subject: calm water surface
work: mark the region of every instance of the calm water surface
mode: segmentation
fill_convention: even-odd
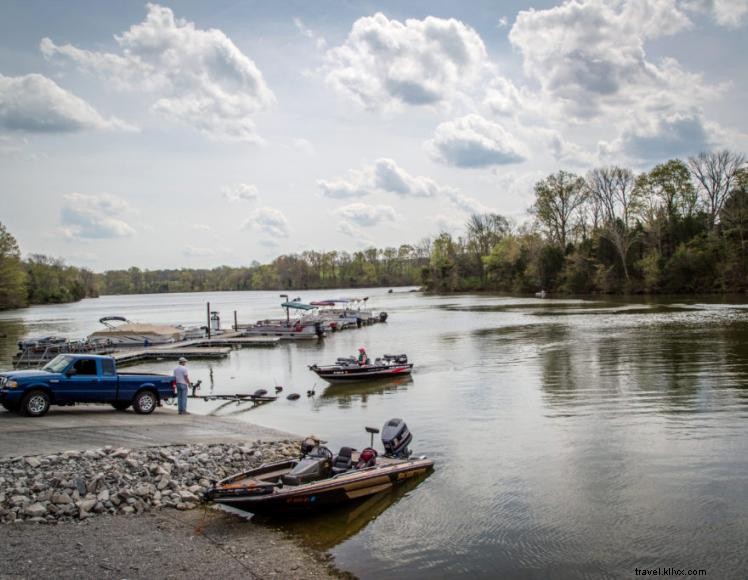
[[[682,299],[658,301],[521,299],[480,295],[434,296],[370,289],[375,308],[389,311],[389,323],[336,334],[318,344],[283,344],[276,348],[244,349],[219,362],[191,361],[191,377],[203,379],[204,392],[244,392],[279,384],[303,397],[294,402],[283,399],[250,411],[236,404],[190,403],[193,412],[227,415],[303,435],[313,433],[329,441],[330,447],[367,445],[364,425],[380,426],[391,417],[404,417],[414,434],[413,449],[436,459],[436,471],[425,479],[355,506],[313,519],[281,524],[314,547],[331,551],[340,566],[362,577],[457,578],[635,577],[635,568],[704,569],[710,578],[743,578],[748,568],[748,305],[744,300]],[[240,323],[282,314],[276,291],[142,296],[111,296],[70,305],[39,307],[0,314],[0,368],[7,368],[18,336],[52,334],[81,337],[97,329],[100,316],[121,314],[139,322],[203,323],[206,300],[229,322],[237,309]],[[406,352],[417,365],[411,380],[327,387],[306,366],[352,353],[363,344],[371,354]],[[301,292],[305,301],[342,294],[365,295],[367,291]],[[135,368],[171,371],[174,361],[144,363]],[[317,396],[304,396],[313,387]]]

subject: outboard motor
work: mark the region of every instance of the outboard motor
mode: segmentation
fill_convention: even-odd
[[[287,474],[282,476],[281,480],[283,484],[292,485],[299,485],[310,482],[329,477],[332,473],[332,453],[327,447],[321,446],[316,446]]]
[[[403,419],[395,418],[386,422],[382,430],[381,437],[386,457],[397,458],[406,458],[410,456],[411,452],[407,447],[412,439],[412,435]]]

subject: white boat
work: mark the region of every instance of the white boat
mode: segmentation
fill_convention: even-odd
[[[280,305],[286,310],[286,320],[274,320],[270,319],[257,321],[254,325],[240,326],[243,335],[250,336],[263,336],[276,337],[287,340],[307,340],[322,338],[326,335],[326,327],[323,321],[316,316],[303,316],[292,319],[290,315],[290,310],[305,312],[315,311],[316,307],[291,300]]]
[[[197,338],[204,335],[204,329],[187,329],[176,326],[157,324],[136,323],[120,316],[108,316],[98,320],[107,328],[94,332],[88,336],[88,342],[92,344],[105,344],[119,346],[144,346],[168,344],[184,340],[186,336]]]

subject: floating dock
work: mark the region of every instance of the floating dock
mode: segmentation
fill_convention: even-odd
[[[279,345],[280,339],[276,337],[251,337],[243,336],[239,333],[231,331],[210,338],[206,337],[167,344],[144,347],[122,347],[106,346],[95,349],[75,350],[64,348],[50,348],[40,351],[28,349],[14,357],[14,367],[35,367],[44,365],[59,354],[71,353],[80,354],[105,354],[113,356],[118,364],[131,364],[146,360],[157,360],[183,357],[197,359],[218,359],[227,357],[233,349],[247,347],[273,347]]]

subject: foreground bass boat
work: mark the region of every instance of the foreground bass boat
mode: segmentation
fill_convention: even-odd
[[[329,382],[338,382],[387,378],[411,374],[413,363],[409,363],[406,354],[390,355],[385,354],[380,358],[376,358],[373,363],[359,364],[354,357],[346,357],[338,358],[335,364],[322,366],[316,364],[309,366],[309,369],[316,373],[319,377]]]
[[[337,456],[313,438],[307,438],[302,445],[302,458],[269,464],[231,476],[213,484],[206,494],[206,498],[220,504],[253,513],[270,514],[301,512],[332,506],[370,496],[390,489],[397,484],[426,473],[433,467],[433,461],[424,456],[412,458],[408,445],[413,438],[403,419],[391,419],[383,427],[381,437],[385,452],[381,457],[372,446],[359,451],[343,446]],[[378,429],[367,427],[372,436]]]

